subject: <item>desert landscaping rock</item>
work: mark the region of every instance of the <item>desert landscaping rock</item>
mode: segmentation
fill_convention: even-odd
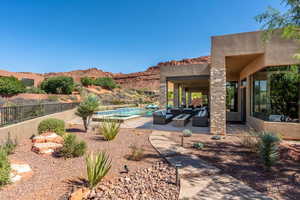
[[[55,152],[57,150],[61,148],[62,148],[64,140],[63,139],[63,138],[55,133],[51,133],[51,132],[49,133],[44,133],[38,136],[35,136],[32,140],[33,143],[32,150],[33,151],[40,154],[51,154]]]
[[[11,166],[11,172],[10,176],[11,182],[14,182],[12,183],[19,181],[24,177],[28,177],[32,175],[32,171],[31,167],[27,164],[16,164],[12,163]]]
[[[117,180],[100,183],[98,187],[90,191],[85,200],[115,199],[138,200],[177,200],[179,193],[179,188],[175,184],[176,176],[175,169],[164,162],[160,161],[155,164],[150,168],[140,169],[132,175],[118,178]]]

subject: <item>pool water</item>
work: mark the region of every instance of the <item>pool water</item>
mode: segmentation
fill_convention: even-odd
[[[119,108],[121,109],[114,110],[102,111],[96,112],[96,114],[101,116],[110,115],[122,117],[127,117],[135,115],[139,115],[141,116],[148,115],[150,114],[146,109],[140,108]],[[152,112],[151,114],[152,115]]]

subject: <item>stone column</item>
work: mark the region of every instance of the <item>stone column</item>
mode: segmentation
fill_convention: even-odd
[[[172,88],[174,88],[173,93],[174,97],[173,95],[173,105],[174,107],[178,107],[179,105],[179,84],[175,83],[174,82],[174,87]]]
[[[225,58],[221,55],[215,55],[217,56],[213,56],[210,71],[210,130],[211,134],[225,135],[226,133],[226,77]]]
[[[160,95],[159,97],[160,107],[163,108],[167,105],[167,81],[165,80],[161,80],[160,85]]]
[[[188,91],[188,107],[192,102],[192,95],[191,91]]]
[[[183,105],[187,105],[186,96],[186,88],[184,87],[182,87],[182,103]]]

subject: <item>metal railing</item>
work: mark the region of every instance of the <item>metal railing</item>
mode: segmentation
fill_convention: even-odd
[[[68,110],[75,108],[78,104],[79,103],[51,103],[47,104],[40,104],[28,105],[18,106],[4,107],[0,107],[0,127],[2,127],[8,125],[13,124],[35,118],[51,114]]]

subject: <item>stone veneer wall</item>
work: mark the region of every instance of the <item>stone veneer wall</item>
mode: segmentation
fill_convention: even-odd
[[[213,61],[210,72],[210,132],[213,134],[218,134],[222,135],[226,134],[226,76],[225,65],[221,63],[218,63]]]
[[[160,92],[159,99],[160,107],[163,108],[167,105],[167,82],[164,80],[165,81],[161,81],[160,84]]]

